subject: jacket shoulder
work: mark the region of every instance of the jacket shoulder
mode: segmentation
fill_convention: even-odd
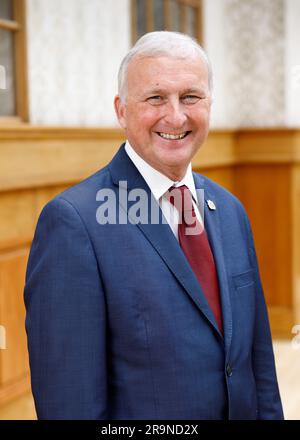
[[[78,207],[85,204],[96,200],[96,195],[99,190],[104,187],[112,188],[112,183],[109,171],[108,166],[106,166],[99,170],[78,183],[71,186],[58,194],[52,199],[47,203],[50,204],[63,200],[67,201],[70,204]]]

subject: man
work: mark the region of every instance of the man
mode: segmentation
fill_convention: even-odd
[[[108,165],[89,178],[59,195],[42,209],[29,258],[25,290],[26,316],[33,393],[38,417],[45,419],[283,419],[268,320],[249,223],[243,208],[236,198],[208,179],[191,171],[190,161],[207,137],[211,102],[211,73],[206,55],[199,45],[183,33],[153,32],[142,37],[124,59],[119,72],[119,93],[115,100],[116,113],[128,139]],[[160,221],[153,221],[155,208]],[[146,195],[146,202],[135,206]],[[204,207],[200,198],[204,192]],[[190,221],[185,218],[189,211]]]

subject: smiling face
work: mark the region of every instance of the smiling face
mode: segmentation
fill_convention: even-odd
[[[173,180],[179,180],[183,177],[192,158],[205,140],[208,133],[211,101],[208,83],[208,70],[204,61],[200,58],[182,60],[165,57],[144,57],[133,59],[128,66],[127,83],[127,95],[126,102],[122,102],[118,95],[115,99],[115,108],[120,124],[125,130],[126,136],[134,150],[150,165]]]

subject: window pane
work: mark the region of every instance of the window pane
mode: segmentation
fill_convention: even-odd
[[[192,7],[187,7],[187,31],[188,35],[193,36],[191,37],[196,37],[195,33],[196,19],[196,9]]]
[[[176,0],[172,0],[171,3],[171,27],[172,31],[176,31],[180,32],[180,9],[179,2]]]
[[[0,0],[0,18],[5,19],[12,20],[12,0]]]
[[[155,0],[153,1],[154,21],[154,30],[158,31],[159,30],[164,30],[164,13],[163,0]]]
[[[0,65],[4,67],[5,71],[6,87],[5,89],[0,89],[0,116],[14,116],[16,111],[15,106],[15,77],[14,72],[13,53],[13,33],[2,29],[0,29]]]
[[[137,27],[137,34],[138,38],[144,34],[145,34],[147,30],[146,19],[146,0],[136,0],[136,7]]]

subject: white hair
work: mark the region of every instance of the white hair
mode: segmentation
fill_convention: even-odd
[[[127,79],[128,67],[130,63],[134,58],[156,57],[161,57],[161,56],[180,59],[199,58],[207,64],[208,74],[209,90],[212,91],[213,81],[211,65],[207,55],[203,48],[198,43],[195,39],[183,33],[166,31],[155,31],[143,35],[130,50],[121,62],[118,75],[118,93],[122,101],[125,102],[127,93]]]

